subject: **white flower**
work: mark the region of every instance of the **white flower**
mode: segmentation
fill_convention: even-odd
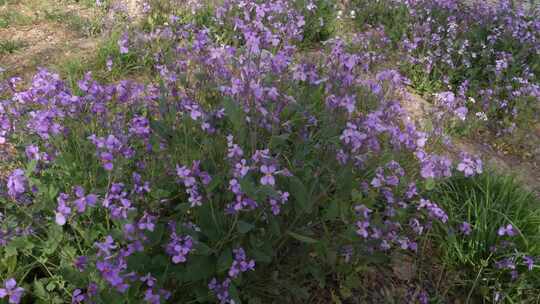
[[[477,112],[475,115],[481,120],[485,121],[489,120],[488,119],[487,115],[483,112]]]

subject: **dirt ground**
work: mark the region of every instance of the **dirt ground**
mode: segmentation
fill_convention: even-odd
[[[0,6],[0,67],[6,69],[8,75],[23,75],[33,74],[37,67],[50,67],[63,61],[73,56],[84,56],[90,53],[95,49],[99,37],[91,32],[91,26],[97,23],[97,10],[73,1],[63,0],[4,0],[4,4]]]

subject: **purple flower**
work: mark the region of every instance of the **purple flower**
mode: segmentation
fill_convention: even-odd
[[[9,303],[12,304],[16,304],[20,303],[24,290],[23,288],[17,286],[16,280],[13,278],[8,278],[4,283],[4,288],[0,288],[0,299],[7,297],[8,297]]]
[[[506,236],[504,235],[511,236],[515,236],[517,233],[514,228],[511,224],[508,224],[508,225],[500,227],[498,230],[498,235],[501,236]]]
[[[169,255],[172,256],[172,260],[174,264],[183,263],[187,261],[187,257],[189,253],[193,250],[193,240],[190,235],[183,236],[177,235],[176,232],[172,232],[171,237],[171,241],[167,245],[166,250]]]
[[[150,287],[154,286],[157,280],[149,273],[148,274],[140,278],[141,281],[146,283],[147,286]]]
[[[129,40],[128,33],[126,32],[124,32],[118,41],[118,45],[120,53],[121,54],[127,54],[129,51],[129,43],[128,38]]]
[[[58,225],[62,225],[61,226],[65,224],[67,220],[67,218],[71,213],[71,208],[67,205],[63,195],[61,194],[58,199],[58,203],[57,210],[55,214],[55,221]],[[64,195],[68,196],[65,194],[64,194]]]
[[[253,271],[255,268],[255,263],[254,259],[248,260],[245,252],[243,248],[238,248],[233,250],[234,258],[233,264],[231,266],[228,273],[231,278],[236,278],[239,274],[250,270]]]
[[[523,259],[524,264],[526,265],[528,270],[531,271],[533,270],[534,265],[534,261],[532,257],[528,256],[524,256]]]
[[[104,242],[96,242],[95,245],[98,249],[97,257],[107,257],[111,255],[111,254],[110,250],[115,249],[117,245],[114,245],[114,240],[111,235],[107,235]]]
[[[232,303],[231,302],[229,291],[229,288],[231,281],[229,278],[225,279],[222,283],[219,283],[216,278],[213,278],[210,282],[208,286],[209,289],[215,294],[218,299],[220,304]]]
[[[25,153],[28,159],[31,160],[40,160],[41,157],[39,151],[39,147],[35,145],[28,145],[25,149]]]
[[[113,61],[111,57],[109,56],[106,61],[106,65],[107,69],[109,72],[112,71],[113,65]]]
[[[83,303],[86,298],[85,294],[83,293],[81,289],[75,289],[72,295],[72,304],[76,304]]]
[[[145,211],[143,216],[138,222],[138,227],[141,231],[142,230],[154,231],[155,226],[155,222],[157,218],[156,216],[153,216],[149,214]]]
[[[150,132],[150,124],[147,118],[146,118],[142,116],[135,116],[131,121],[129,132],[138,136],[142,138],[146,138],[149,136]]]
[[[367,238],[369,234],[368,233],[367,229],[370,225],[371,224],[367,221],[358,221],[356,224],[357,228],[356,233],[364,238]]]
[[[472,176],[476,174],[480,174],[483,172],[483,168],[482,161],[478,158],[474,159],[469,155],[465,153],[462,153],[462,159],[460,163],[458,164],[457,169],[458,171],[463,172],[466,177],[468,177]]]
[[[27,182],[24,171],[21,169],[15,169],[10,175],[8,178],[7,185],[8,189],[8,193],[10,197],[15,198],[26,191],[26,186]]]
[[[460,232],[465,235],[470,235],[471,231],[472,233],[472,228],[470,224],[467,222],[463,222],[459,227]]]
[[[261,177],[260,181],[262,185],[275,185],[275,179],[273,175],[276,170],[275,166],[271,165],[270,166],[262,165],[260,168],[261,173],[265,174]]]
[[[440,220],[442,223],[446,223],[448,220],[448,216],[443,209],[438,206],[437,204],[425,199],[420,199],[420,202],[418,208],[419,210],[423,208],[427,209],[430,217]]]
[[[88,263],[88,259],[87,256],[80,256],[76,258],[74,262],[74,266],[81,272],[83,272],[86,268]]]

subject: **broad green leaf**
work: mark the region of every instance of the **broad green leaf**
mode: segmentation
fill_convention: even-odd
[[[233,260],[232,254],[232,250],[229,248],[225,248],[222,252],[218,259],[217,264],[217,271],[220,273],[224,272],[228,270],[232,264]]]
[[[237,225],[237,229],[239,233],[244,234],[250,231],[255,227],[253,224],[240,220]]]
[[[319,242],[319,241],[313,238],[306,236],[302,235],[289,231],[288,234],[295,239],[304,243],[313,244],[315,244]]]
[[[309,196],[307,189],[299,178],[295,176],[290,178],[290,187],[291,185],[290,191],[292,195],[295,200],[295,205],[298,205],[304,212],[308,213],[312,212],[313,203]]]

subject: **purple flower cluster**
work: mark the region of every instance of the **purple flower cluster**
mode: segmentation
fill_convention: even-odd
[[[88,138],[96,147],[98,151],[98,155],[102,163],[104,169],[108,171],[112,171],[114,167],[113,162],[116,156],[120,155],[128,159],[132,157],[134,153],[133,149],[124,145],[115,135],[110,134],[106,137],[97,137],[96,135],[92,135]]]
[[[75,186],[73,190],[75,197],[74,201],[70,201],[70,197],[67,193],[62,193],[58,196],[57,200],[58,204],[56,211],[55,220],[58,225],[63,225],[67,222],[67,218],[71,215],[73,206],[79,215],[86,211],[87,206],[94,207],[97,201],[97,195],[91,194],[85,195],[84,189],[80,186]]]
[[[24,291],[24,289],[20,287],[17,286],[17,283],[15,279],[12,278],[8,279],[4,282],[4,287],[0,289],[0,299],[6,298],[7,296],[9,304],[19,304],[23,295]]]
[[[216,278],[213,278],[208,285],[208,287],[213,294],[216,295],[217,299],[218,299],[220,304],[234,304],[234,301],[230,298],[229,289],[231,283],[231,279],[227,278],[222,283],[218,282]]]
[[[431,218],[436,219],[442,222],[442,223],[446,223],[448,220],[448,216],[444,210],[440,208],[437,204],[428,200],[422,199],[420,199],[420,203],[419,203],[417,208],[420,210],[421,209],[425,209],[429,212],[428,213]]]
[[[483,165],[482,160],[478,158],[474,158],[470,155],[466,153],[462,153],[461,156],[462,160],[460,162],[457,167],[457,170],[461,172],[467,177],[473,176],[477,174],[481,174],[483,171]]]
[[[8,191],[8,195],[12,198],[17,198],[17,197],[25,192],[27,188],[27,178],[26,180],[25,172],[21,169],[15,169],[9,176],[7,182]]]
[[[236,302],[230,297],[229,288],[233,279],[237,278],[241,273],[248,271],[253,271],[255,268],[255,261],[252,259],[248,259],[245,252],[242,247],[233,250],[234,260],[228,272],[228,278],[224,279],[221,283],[215,278],[212,279],[208,285],[208,287],[217,298],[219,301],[219,303],[226,304],[224,303],[233,304]]]
[[[261,175],[259,181],[262,186],[276,187],[276,176],[281,175],[286,176],[290,176],[290,172],[286,169],[279,169],[278,160],[272,157],[268,149],[255,151],[250,160],[242,157],[245,155],[243,150],[238,144],[234,143],[234,138],[231,134],[227,138],[227,156],[232,167],[232,177],[229,181],[229,189],[235,196],[235,201],[229,204],[227,208],[227,213],[236,213],[240,211],[257,209],[258,205],[257,202],[249,197],[242,189],[240,181],[249,173],[257,170]],[[277,196],[268,198],[271,210],[274,215],[279,215],[282,206],[288,201],[289,193],[277,190]]]
[[[187,261],[187,257],[193,249],[194,242],[191,236],[187,235],[181,236],[183,235],[178,235],[173,231],[171,234],[171,239],[166,248],[167,253],[172,257],[172,261],[176,264],[180,263],[184,263]]]
[[[128,212],[137,210],[136,209],[129,197],[129,193],[124,189],[125,185],[122,183],[113,183],[110,188],[103,201],[101,205],[109,210],[113,219],[128,219]]]
[[[201,206],[203,198],[200,192],[200,185],[208,185],[212,179],[210,175],[206,172],[200,170],[200,161],[194,161],[191,168],[189,168],[186,166],[182,166],[176,165],[176,173],[178,177],[180,182],[183,183],[186,188],[186,192],[189,196],[188,200],[192,206],[190,207]]]
[[[233,278],[237,278],[241,273],[248,271],[253,271],[255,268],[255,262],[253,259],[249,260],[248,259],[245,252],[243,248],[238,248],[233,250],[234,260],[232,265],[228,272],[229,277]]]

